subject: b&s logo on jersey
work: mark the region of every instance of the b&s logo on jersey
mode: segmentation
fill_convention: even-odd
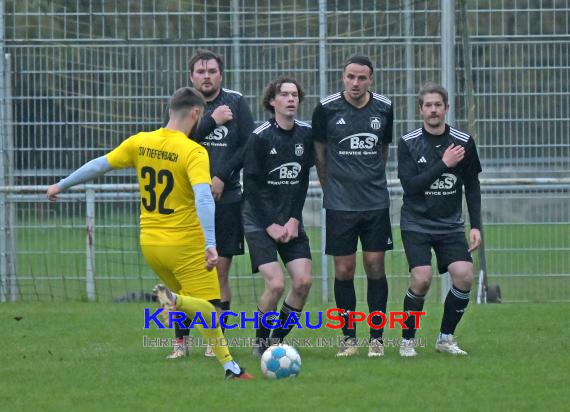
[[[376,155],[377,151],[378,137],[371,133],[357,133],[359,134],[350,135],[339,141],[339,155]],[[343,149],[345,148],[350,150]]]
[[[381,121],[379,117],[370,117],[370,125],[373,130],[378,130],[380,129],[382,125]]]
[[[454,174],[448,173],[443,173],[440,177],[433,182],[430,187],[430,190],[425,192],[426,195],[438,195],[436,196],[445,195],[451,195],[457,192],[456,186],[457,178]]]
[[[302,143],[299,143],[295,144],[295,155],[298,156],[302,156],[304,152],[304,147]]]
[[[298,184],[300,180],[297,180],[302,168],[300,164],[296,162],[289,162],[281,165],[268,172],[270,178],[267,182],[271,185],[283,185]]]
[[[227,142],[220,142],[228,135],[229,131],[227,127],[222,125],[215,128],[210,134],[205,137],[204,146],[218,146],[223,147],[227,146]]]

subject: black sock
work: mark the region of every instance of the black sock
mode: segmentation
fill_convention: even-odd
[[[219,305],[219,306],[221,310],[221,314],[223,315],[223,313],[230,310],[230,301],[221,301]],[[224,332],[225,334],[225,329],[224,327],[220,325],[223,334]]]
[[[335,278],[334,285],[334,290],[335,300],[338,308],[345,310],[343,315],[345,322],[343,329],[344,336],[348,336],[350,338],[356,338],[356,326],[352,329],[348,329],[348,313],[356,310],[356,296],[354,286],[354,280],[339,280]]]
[[[273,330],[271,337],[273,339],[277,339],[280,343],[286,337],[294,326],[294,324],[289,325],[288,328],[283,328],[284,323],[285,324],[291,313],[295,313],[298,320],[300,317],[300,313],[302,309],[296,309],[289,305],[284,301],[282,307],[280,311],[279,321],[280,327],[277,329]]]
[[[444,312],[440,330],[442,334],[454,334],[457,325],[461,319],[469,301],[469,295],[470,291],[463,291],[453,286],[448,293],[444,305]]]
[[[190,330],[191,329],[188,329],[192,322],[192,318],[191,318],[187,316],[185,320],[181,323],[183,323],[185,327],[184,329],[180,328],[178,322],[175,322],[174,327],[175,332],[175,336],[177,340],[183,340],[184,338],[189,336]]]
[[[367,286],[367,299],[369,311],[371,313],[375,311],[379,311],[386,314],[388,295],[388,284],[385,276],[379,279],[373,279],[367,278],[368,283]],[[378,329],[370,328],[370,335],[371,339],[381,339],[383,335],[383,329]],[[382,317],[375,315],[371,320],[374,325],[380,325],[382,322]]]
[[[258,308],[259,327],[256,331],[256,344],[263,347],[263,348],[267,348],[271,331],[271,330],[264,325],[262,321],[263,315],[265,315],[265,312],[263,312]],[[266,323],[273,322],[268,316],[266,319]]]
[[[407,314],[410,311],[422,311],[424,305],[425,299],[425,294],[423,295],[416,294],[409,289],[408,290],[404,299],[404,310]],[[415,321],[416,316],[408,316],[407,320],[404,323],[408,329],[403,329],[402,334],[403,339],[414,339],[416,331],[415,326]]]

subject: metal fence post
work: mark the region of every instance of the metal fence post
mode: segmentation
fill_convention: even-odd
[[[417,87],[415,78],[414,53],[413,37],[414,33],[414,13],[413,15],[414,5],[412,0],[405,0],[405,44],[406,76],[406,111],[407,117],[406,122],[407,126],[407,130],[413,130],[416,118],[417,118],[417,111],[415,101],[415,95]]]
[[[319,0],[319,89],[320,97],[326,96],[327,92],[327,64],[326,41],[327,33],[327,18],[326,14],[327,10],[327,4],[326,0]],[[322,198],[323,194],[321,194],[321,212],[320,217],[321,229],[320,233],[321,241],[321,274],[322,278],[321,282],[322,294],[322,303],[327,303],[328,301],[329,288],[328,271],[328,258],[325,253],[326,231],[326,212],[322,205],[323,205]]]
[[[241,76],[241,32],[240,27],[239,0],[231,0],[231,7],[232,10],[230,24],[231,24],[232,40],[232,59],[231,57],[232,65],[232,87],[236,90],[242,91]]]
[[[6,113],[5,107],[6,103],[5,76],[4,45],[5,45],[4,31],[4,1],[0,0],[0,104],[0,185],[4,187],[6,183],[5,178],[6,174],[5,155],[6,132],[7,126],[5,117]],[[8,276],[9,278],[7,259],[8,254],[7,250],[6,221],[6,207],[7,195],[3,191],[0,195],[0,301],[3,302],[7,300],[8,296]]]
[[[445,119],[448,124],[455,124],[455,31],[455,7],[454,0],[441,0],[441,61],[442,85],[448,90],[450,109]],[[442,274],[441,291],[441,300],[443,303],[451,287],[451,281],[449,273]]]
[[[95,227],[95,190],[92,188],[86,188],[86,225],[87,227],[86,234],[86,291],[88,300],[92,301],[96,300],[96,295],[94,274],[95,270],[95,247],[94,243],[95,233],[94,231]]]
[[[5,118],[5,133],[4,150],[6,154],[5,159],[4,172],[6,173],[5,182],[12,186],[14,185],[14,154],[13,123],[12,90],[11,75],[12,71],[11,54],[6,53],[4,70],[5,76],[4,80]],[[16,227],[17,219],[16,208],[17,202],[12,201],[8,202],[6,197],[6,235],[6,256],[7,278],[7,284],[10,300],[14,302],[19,299],[19,291],[16,267],[17,259]]]

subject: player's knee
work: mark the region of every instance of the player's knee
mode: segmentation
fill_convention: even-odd
[[[416,293],[423,295],[426,294],[430,287],[431,283],[431,279],[421,278],[413,282],[412,290]]]
[[[381,278],[386,276],[383,262],[381,263],[376,263],[365,265],[365,271],[368,277],[372,279],[381,279]]]
[[[448,268],[453,280],[453,283],[458,287],[463,290],[470,290],[474,277],[472,264],[468,262],[455,262]]]
[[[312,284],[312,280],[311,276],[304,276],[302,277],[297,277],[293,282],[293,288],[296,294],[303,296],[307,296],[311,288]]]
[[[337,263],[335,268],[336,276],[338,279],[342,280],[346,280],[350,279],[354,276],[355,270],[355,264],[353,263],[347,263],[341,262],[343,263]]]
[[[281,297],[284,291],[284,284],[283,280],[279,279],[275,279],[267,284],[267,288],[268,292],[277,297]]]
[[[384,259],[376,257],[372,259],[366,259],[365,257],[364,263],[364,267],[368,277],[376,279],[385,276],[385,270]]]
[[[431,269],[427,270],[419,270],[415,268],[411,274],[411,288],[414,293],[423,294],[427,293],[430,287],[432,278],[432,274]]]
[[[454,278],[454,283],[455,285],[463,290],[470,290],[473,280],[473,275],[472,271],[466,271],[456,275]]]

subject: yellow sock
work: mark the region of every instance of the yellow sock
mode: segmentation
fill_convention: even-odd
[[[192,317],[199,311],[208,325],[211,318],[211,313],[216,311],[213,305],[209,302],[205,300],[188,296],[177,295],[176,308],[184,312]],[[210,338],[215,345],[212,345],[212,349],[215,354],[217,359],[222,365],[227,362],[231,361],[233,359],[229,351],[228,346],[220,346],[220,343],[224,336],[219,325],[215,329],[209,328],[204,328],[200,325],[196,325],[196,328],[202,336],[210,342]]]

